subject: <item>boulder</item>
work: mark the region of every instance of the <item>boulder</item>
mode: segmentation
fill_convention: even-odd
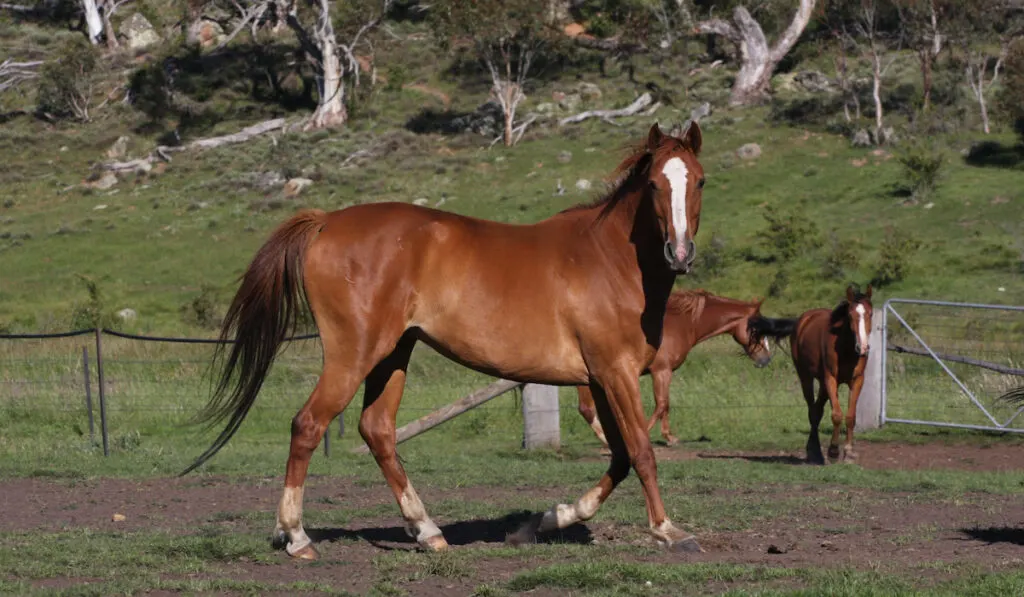
[[[296,197],[307,187],[313,184],[313,180],[306,178],[297,177],[290,179],[284,184],[283,193],[286,197]]]
[[[203,49],[210,49],[221,43],[225,36],[225,32],[218,22],[206,19],[201,19],[192,23],[189,27],[187,33],[187,43],[193,45],[198,45]]]
[[[873,146],[871,134],[865,129],[859,129],[854,134],[851,140],[852,147],[864,148]]]
[[[134,13],[131,17],[122,22],[120,26],[120,33],[125,39],[128,47],[133,50],[139,50],[147,48],[160,42],[161,38],[151,23],[140,13]]]
[[[756,143],[747,143],[736,150],[736,155],[743,160],[750,160],[759,158],[762,153],[761,147]]]
[[[127,148],[129,140],[129,137],[125,136],[120,136],[115,142],[107,151],[106,156],[111,159],[119,159],[124,157],[127,153]]]

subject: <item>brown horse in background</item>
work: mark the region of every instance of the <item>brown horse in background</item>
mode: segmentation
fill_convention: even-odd
[[[795,320],[772,319],[763,317],[759,311],[763,301],[743,301],[715,295],[703,290],[673,292],[669,299],[666,310],[661,345],[646,372],[652,376],[655,409],[647,424],[648,434],[660,418],[662,436],[671,447],[679,440],[671,434],[668,415],[669,409],[669,391],[673,372],[680,368],[695,345],[718,335],[729,333],[759,369],[767,365],[772,357],[768,338],[778,339],[787,337],[792,333]],[[600,421],[596,417],[593,398],[588,386],[579,386],[578,390],[579,400],[579,411],[604,445],[608,446]]]
[[[824,464],[818,431],[826,400],[831,403],[833,429],[828,455],[833,461],[841,456],[843,461],[852,462],[856,456],[853,450],[853,437],[856,420],[857,401],[863,384],[869,349],[869,337],[873,310],[871,301],[872,289],[869,285],[865,294],[855,292],[852,286],[847,288],[846,297],[835,309],[814,309],[801,314],[791,339],[792,356],[809,410],[810,433],[806,446],[807,459],[810,463]],[[843,414],[838,397],[838,384],[848,384],[849,396],[846,415],[846,442],[840,455],[839,436],[843,421]],[[814,380],[819,382],[818,399],[814,399]]]
[[[704,176],[697,157],[703,137],[695,122],[679,135],[666,135],[654,124],[643,145],[619,165],[617,185],[600,202],[569,209],[533,225],[501,224],[402,203],[369,203],[334,212],[304,211],[280,226],[257,252],[228,311],[220,337],[234,340],[217,389],[201,418],[211,422],[228,419],[225,429],[187,471],[210,459],[234,435],[253,404],[283,339],[293,332],[304,298],[315,318],[323,348],[324,369],[315,389],[292,422],[290,450],[274,536],[293,557],[314,559],[319,556],[302,525],[303,489],[311,456],[329,423],[344,410],[365,379],[365,391],[359,429],[392,491],[411,534],[424,549],[441,550],[448,545],[414,490],[396,453],[395,421],[414,344],[421,340],[458,363],[490,375],[518,381],[558,385],[589,385],[612,452],[610,466],[600,482],[573,504],[560,504],[525,525],[510,540],[531,542],[536,534],[590,519],[632,467],[641,479],[651,531],[660,542],[678,550],[701,550],[693,536],[675,527],[667,516],[658,486],[656,463],[645,425],[638,380],[658,351],[666,305],[677,273],[688,271],[694,259],[693,238],[699,226]]]

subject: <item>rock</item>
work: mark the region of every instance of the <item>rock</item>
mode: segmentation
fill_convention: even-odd
[[[283,192],[286,197],[296,197],[307,187],[314,183],[311,179],[298,177],[300,178],[293,178],[287,181],[284,185]]]
[[[152,25],[141,13],[134,13],[131,17],[121,23],[120,30],[121,35],[126,38],[127,45],[130,49],[135,50],[144,49],[160,42],[161,38]]]
[[[789,548],[785,546],[780,546],[772,544],[766,549],[767,553],[772,554],[784,554],[788,552]]]
[[[116,185],[118,181],[117,176],[112,172],[107,171],[103,173],[98,179],[86,182],[83,186],[99,190],[104,190],[109,189]]]
[[[535,111],[540,114],[545,115],[550,115],[556,112],[557,107],[554,103],[550,102],[544,102],[539,104],[535,107]]]
[[[833,86],[831,80],[825,75],[819,71],[810,70],[797,73],[793,78],[794,83],[810,93],[828,93],[833,91]]]
[[[595,84],[587,82],[580,82],[577,86],[577,92],[584,101],[592,101],[600,99],[603,95],[603,94],[599,87]]]
[[[106,209],[108,206],[105,204],[98,204],[92,209],[97,211]]]
[[[445,132],[454,133],[464,132],[469,133],[475,133],[492,138],[503,132],[504,122],[503,110],[498,102],[492,100],[481,105],[472,113],[456,117],[443,124],[442,128]]]
[[[193,45],[198,45],[203,49],[210,49],[221,43],[225,36],[225,32],[218,22],[206,19],[200,19],[189,26],[186,39],[188,44]]]
[[[590,181],[586,179],[580,179],[576,181],[575,186],[578,191],[586,191],[590,189],[592,185]]]
[[[740,158],[746,160],[756,159],[760,157],[762,153],[761,147],[756,143],[747,143],[736,150],[736,155]]]
[[[422,206],[426,205],[430,202],[427,198],[421,197],[416,199],[411,202],[415,205]]]
[[[127,146],[130,139],[126,136],[120,136],[106,152],[106,156],[111,159],[119,159],[124,157],[127,153]]]
[[[120,513],[116,513],[112,515],[112,521],[115,522],[123,522],[126,520],[126,516]]]
[[[571,162],[573,155],[571,151],[565,150],[560,152],[557,158],[558,162],[563,163],[567,163]]]
[[[125,308],[117,312],[117,316],[121,321],[125,322],[129,322],[134,321],[137,317],[137,312],[133,309],[129,308]]]
[[[145,174],[150,172],[154,169],[152,163],[146,160],[141,160],[136,163],[134,171],[138,174]]]
[[[571,37],[575,37],[584,34],[586,30],[582,24],[573,22],[568,24],[563,27],[563,32],[566,36]]]
[[[864,129],[858,129],[851,139],[851,144],[853,147],[864,148],[872,146],[872,138],[869,132]]]
[[[558,105],[560,109],[572,113],[579,111],[580,106],[582,102],[581,94],[576,93],[564,94],[560,94],[561,99],[558,100]]]

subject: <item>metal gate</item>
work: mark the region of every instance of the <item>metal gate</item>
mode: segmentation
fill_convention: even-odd
[[[901,423],[984,430],[1024,433],[1024,406],[1018,408],[995,399],[1005,391],[1024,385],[1024,307],[893,298],[886,301],[883,308],[881,366],[881,419],[883,423]]]

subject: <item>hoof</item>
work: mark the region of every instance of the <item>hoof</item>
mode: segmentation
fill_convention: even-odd
[[[449,545],[442,535],[434,535],[419,542],[420,546],[426,551],[435,552],[446,551],[449,547]]]
[[[842,462],[846,464],[855,464],[857,459],[856,453],[851,450],[843,452]]]
[[[320,555],[316,548],[310,543],[303,547],[293,551],[289,549],[289,555],[298,560],[315,561],[320,559]]]
[[[703,553],[705,552],[694,537],[690,535],[690,537],[674,543],[668,546],[668,550],[674,553]]]
[[[663,436],[667,446],[671,447],[676,445],[679,443],[679,439],[677,437],[670,435]]]
[[[285,550],[287,548],[288,538],[287,534],[283,531],[275,531],[271,538],[271,545],[273,549],[281,550]]]
[[[840,450],[838,446],[834,445],[829,447],[828,451],[828,455],[829,459],[834,460],[838,459],[840,456]]]

